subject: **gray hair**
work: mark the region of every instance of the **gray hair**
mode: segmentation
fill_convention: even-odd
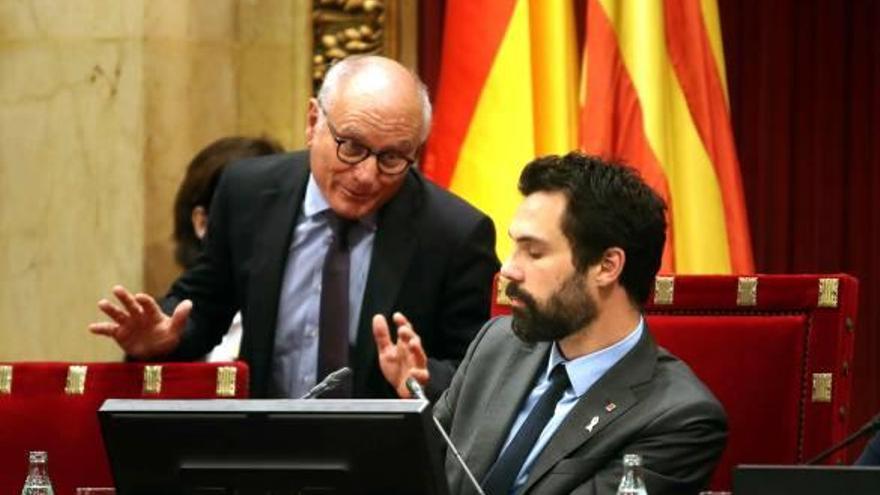
[[[320,103],[327,104],[341,81],[363,66],[370,64],[369,59],[378,56],[372,55],[352,55],[334,63],[326,73],[317,97]],[[427,88],[416,73],[406,68],[416,85],[419,100],[421,104],[422,116],[422,125],[420,137],[420,144],[425,142],[430,131],[432,119],[432,107]]]

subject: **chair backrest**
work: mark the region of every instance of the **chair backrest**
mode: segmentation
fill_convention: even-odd
[[[26,477],[29,450],[43,450],[48,452],[48,470],[56,493],[63,494],[73,493],[77,487],[114,485],[106,456],[96,412],[106,398],[206,399],[211,398],[245,398],[248,394],[248,367],[243,363],[88,363],[30,362],[25,363],[0,363],[0,493],[19,493]]]
[[[858,282],[849,275],[763,275],[751,277],[723,276],[658,276],[645,312],[649,328],[658,343],[686,362],[723,404],[728,414],[730,433],[728,444],[710,485],[714,489],[731,489],[731,469],[738,464],[789,464],[803,462],[844,437],[850,408],[851,370],[858,291]],[[499,282],[492,314],[505,314],[509,312],[503,292],[503,284]],[[828,462],[844,462],[846,452],[830,458]]]

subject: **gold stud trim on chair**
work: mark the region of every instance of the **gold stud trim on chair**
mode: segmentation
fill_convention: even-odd
[[[236,390],[236,380],[237,368],[230,366],[221,366],[217,368],[217,372],[216,395],[222,397],[234,397]]]
[[[819,292],[817,306],[820,307],[836,308],[838,306],[839,284],[839,278],[819,278]]]
[[[832,398],[832,386],[833,380],[832,373],[814,373],[812,376],[812,402],[831,402]]]
[[[143,394],[157,394],[161,393],[162,387],[162,365],[148,365],[144,367],[143,376]]]
[[[88,367],[83,365],[70,365],[68,369],[65,388],[65,393],[69,395],[80,395],[84,394]]]
[[[669,305],[673,304],[674,298],[674,277],[670,276],[658,276],[655,278],[654,301],[654,305]]]
[[[758,281],[757,277],[738,277],[737,296],[737,306],[756,306],[757,304]]]
[[[0,365],[0,395],[7,395],[11,394],[12,390],[13,366],[9,365]]]

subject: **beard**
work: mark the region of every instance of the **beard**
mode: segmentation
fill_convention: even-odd
[[[523,302],[524,307],[512,308],[512,331],[522,341],[528,343],[558,341],[580,330],[595,319],[598,311],[596,303],[583,286],[583,282],[576,272],[563,282],[559,289],[552,293],[545,304],[540,305],[531,294],[520,288],[520,286],[512,282],[507,287],[506,294]]]

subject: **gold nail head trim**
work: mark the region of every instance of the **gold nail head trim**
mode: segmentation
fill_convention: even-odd
[[[502,277],[497,277],[496,299],[496,303],[499,305],[509,306],[512,303],[506,293],[507,286],[509,285],[509,279]]]
[[[812,402],[831,402],[832,392],[832,373],[814,373],[812,377]]]
[[[839,279],[835,278],[819,278],[819,293],[817,307],[827,307],[834,308],[838,306]]]
[[[655,279],[654,304],[659,305],[669,305],[673,304],[674,298],[674,277],[668,276],[657,276]]]
[[[757,303],[757,291],[758,279],[755,277],[738,277],[737,298],[737,306],[755,306]]]
[[[222,366],[217,368],[217,377],[216,392],[217,396],[226,397],[231,397],[235,396],[236,386],[236,376],[237,370],[235,367],[227,366]]]
[[[10,365],[0,365],[0,394],[6,395],[11,394],[12,389],[12,385],[13,367]]]
[[[87,372],[87,366],[77,365],[70,365],[68,369],[65,388],[65,393],[69,395],[84,395]]]
[[[143,394],[157,394],[161,393],[162,385],[162,365],[148,365],[144,367],[143,380]]]

